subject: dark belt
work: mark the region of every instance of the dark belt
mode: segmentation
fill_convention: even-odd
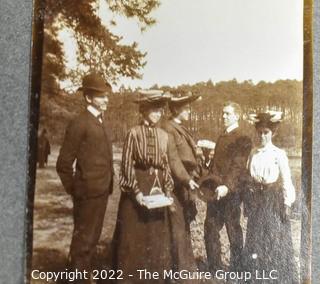
[[[158,166],[156,167],[151,165],[139,164],[135,164],[134,167],[135,169],[144,170],[151,170],[151,171],[156,169],[161,170],[162,170],[164,169]]]
[[[280,185],[279,181],[278,181],[271,183],[265,184],[267,183],[262,183],[254,181],[252,185],[256,191],[266,191],[271,190],[280,189]]]

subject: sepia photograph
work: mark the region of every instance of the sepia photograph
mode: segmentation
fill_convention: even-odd
[[[33,16],[38,22],[33,38],[38,54],[37,64],[33,64],[33,77],[40,89],[34,116],[37,141],[33,151],[35,182],[29,193],[30,214],[26,282],[32,284],[59,283],[91,284],[114,283],[130,284],[147,283],[171,284],[190,283],[277,283],[282,284],[309,283],[310,276],[309,233],[309,208],[303,176],[307,169],[304,156],[306,87],[304,39],[308,30],[304,28],[305,1],[299,0],[201,0],[38,0]]]

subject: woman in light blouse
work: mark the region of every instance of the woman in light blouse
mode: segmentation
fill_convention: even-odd
[[[270,272],[276,279],[270,280],[264,280],[268,283],[290,284],[294,283],[298,283],[296,267],[294,259],[293,250],[290,221],[290,209],[295,199],[295,189],[292,183],[291,175],[287,156],[285,151],[273,145],[272,138],[275,134],[283,114],[279,112],[268,112],[250,116],[254,122],[259,141],[258,146],[253,149],[249,157],[247,166],[249,175],[246,184],[246,208],[249,208],[246,237],[245,246],[243,252],[243,270],[252,272],[255,277],[257,270],[261,278],[263,270],[268,276]],[[251,283],[264,283],[262,279],[258,281],[254,276]]]

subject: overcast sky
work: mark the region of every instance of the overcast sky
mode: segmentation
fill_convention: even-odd
[[[239,81],[252,79],[255,83],[261,80],[272,82],[279,79],[295,79],[302,80],[303,62],[303,0],[162,0],[161,6],[151,14],[157,19],[157,24],[149,28],[142,34],[135,21],[119,18],[115,18],[118,24],[111,32],[124,36],[124,43],[138,42],[140,50],[148,53],[146,58],[147,64],[143,71],[143,80],[123,79],[118,83],[133,87],[149,87],[154,84],[175,86],[186,83],[190,84],[210,79],[214,82],[229,80],[235,78]],[[100,9],[100,15],[106,23],[110,18],[103,0],[101,0]],[[72,64],[72,55],[68,55],[71,66]]]

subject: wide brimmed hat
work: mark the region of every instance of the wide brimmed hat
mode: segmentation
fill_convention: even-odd
[[[164,105],[170,98],[171,97],[170,94],[166,93],[161,90],[157,90],[154,89],[150,90],[140,90],[138,96],[134,101],[136,103],[140,105],[148,105],[152,106],[157,105]]]
[[[217,187],[219,184],[216,179],[213,175],[209,174],[210,175],[204,176],[198,181],[199,187],[198,191],[198,196],[201,200],[206,202],[208,201],[212,201],[216,200],[217,196],[217,194],[215,191]]]
[[[200,98],[200,95],[193,94],[191,93],[186,94],[188,95],[181,96],[183,95],[172,96],[169,102],[169,107],[171,108],[180,107],[191,103]]]
[[[79,90],[85,92],[83,93],[88,93],[93,94],[96,96],[104,96],[106,92],[110,92],[112,90],[111,85],[104,80],[100,74],[93,72],[83,77],[82,81],[82,85],[79,89]]]
[[[263,127],[269,128],[272,130],[273,130],[279,125],[283,118],[283,113],[280,111],[268,111],[264,112],[255,114],[250,114],[248,117],[248,121],[254,124],[256,128]]]

